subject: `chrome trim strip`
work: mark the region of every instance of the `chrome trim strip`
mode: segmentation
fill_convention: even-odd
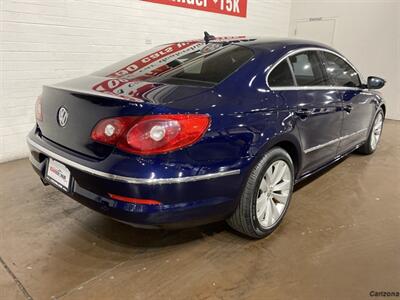
[[[362,91],[362,89],[361,88],[353,87],[349,87],[329,86],[289,86],[287,87],[274,87],[270,88],[271,90],[276,91],[295,90],[353,90]]]
[[[100,171],[87,167],[75,162],[65,158],[53,152],[38,144],[32,140],[28,136],[27,143],[37,150],[48,156],[69,166],[90,174],[96,176],[104,178],[111,180],[134,184],[145,184],[149,185],[170,184],[182,183],[213,179],[225,176],[229,176],[241,174],[239,169],[233,170],[194,176],[173,178],[146,179],[142,178],[135,178],[117,175],[104,172]]]
[[[330,145],[336,143],[340,141],[340,138],[338,138],[333,140],[332,140],[326,143],[315,146],[304,150],[304,153],[307,154],[311,152],[315,151]]]
[[[362,129],[355,132],[338,138],[330,141],[326,143],[315,146],[304,150],[304,153],[307,154],[316,150],[318,150],[325,147],[330,145],[341,141],[351,137],[355,135],[360,134],[368,130],[368,128],[364,128],[366,129]]]
[[[364,77],[350,61],[342,55],[334,51],[328,49],[316,47],[305,47],[298,49],[292,50],[288,52],[280,58],[274,63],[270,66],[268,68],[268,72],[266,76],[266,83],[268,87],[272,90],[282,90],[283,87],[270,87],[268,82],[268,78],[270,74],[277,65],[284,60],[295,54],[296,54],[307,51],[319,51],[331,53],[339,57],[349,64],[357,73],[359,75],[361,83],[365,83]],[[305,88],[310,89],[319,89],[319,87],[311,86],[305,86]],[[335,87],[335,89],[337,88],[352,89],[356,89],[361,90],[360,88]],[[295,86],[294,88],[300,88],[299,86]],[[285,90],[289,90],[286,87]]]

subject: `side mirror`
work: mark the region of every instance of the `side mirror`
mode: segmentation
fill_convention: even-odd
[[[367,81],[367,85],[368,89],[379,89],[383,87],[385,85],[386,81],[384,79],[377,77],[373,76],[369,76]]]

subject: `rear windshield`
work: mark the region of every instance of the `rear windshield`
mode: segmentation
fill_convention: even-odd
[[[234,45],[230,45],[216,51],[185,63],[171,71],[164,74],[158,77],[154,77],[151,81],[174,84],[203,85],[213,85],[217,84],[226,78],[234,72],[253,57],[253,53],[250,49],[240,46]]]
[[[224,43],[211,43],[207,44],[198,42],[188,42],[186,43],[178,43],[161,46],[128,58],[94,73],[96,76],[117,78],[129,80],[141,80],[164,83],[188,85],[214,85],[226,78],[253,57],[253,52],[249,49],[242,46]]]

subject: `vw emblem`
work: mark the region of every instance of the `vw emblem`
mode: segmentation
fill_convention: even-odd
[[[68,112],[66,108],[65,107],[61,107],[58,111],[58,122],[61,127],[65,127],[66,124],[68,120]]]

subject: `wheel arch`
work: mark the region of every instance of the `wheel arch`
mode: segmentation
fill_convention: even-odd
[[[302,156],[302,150],[300,143],[297,138],[297,137],[292,134],[283,134],[285,135],[278,136],[272,139],[268,142],[262,147],[261,147],[257,153],[255,161],[258,161],[266,152],[275,147],[279,147],[285,150],[289,155],[293,161],[295,178],[297,178],[301,169],[303,157]]]
[[[380,106],[380,108],[382,108],[384,115],[385,117],[386,115],[386,106],[383,102]]]
[[[288,153],[292,160],[294,167],[294,172],[296,178],[297,176],[299,171],[300,165],[300,155],[298,151],[298,149],[295,145],[295,144],[290,141],[282,141],[277,143],[272,147],[271,148],[275,147],[279,147],[283,149]]]

